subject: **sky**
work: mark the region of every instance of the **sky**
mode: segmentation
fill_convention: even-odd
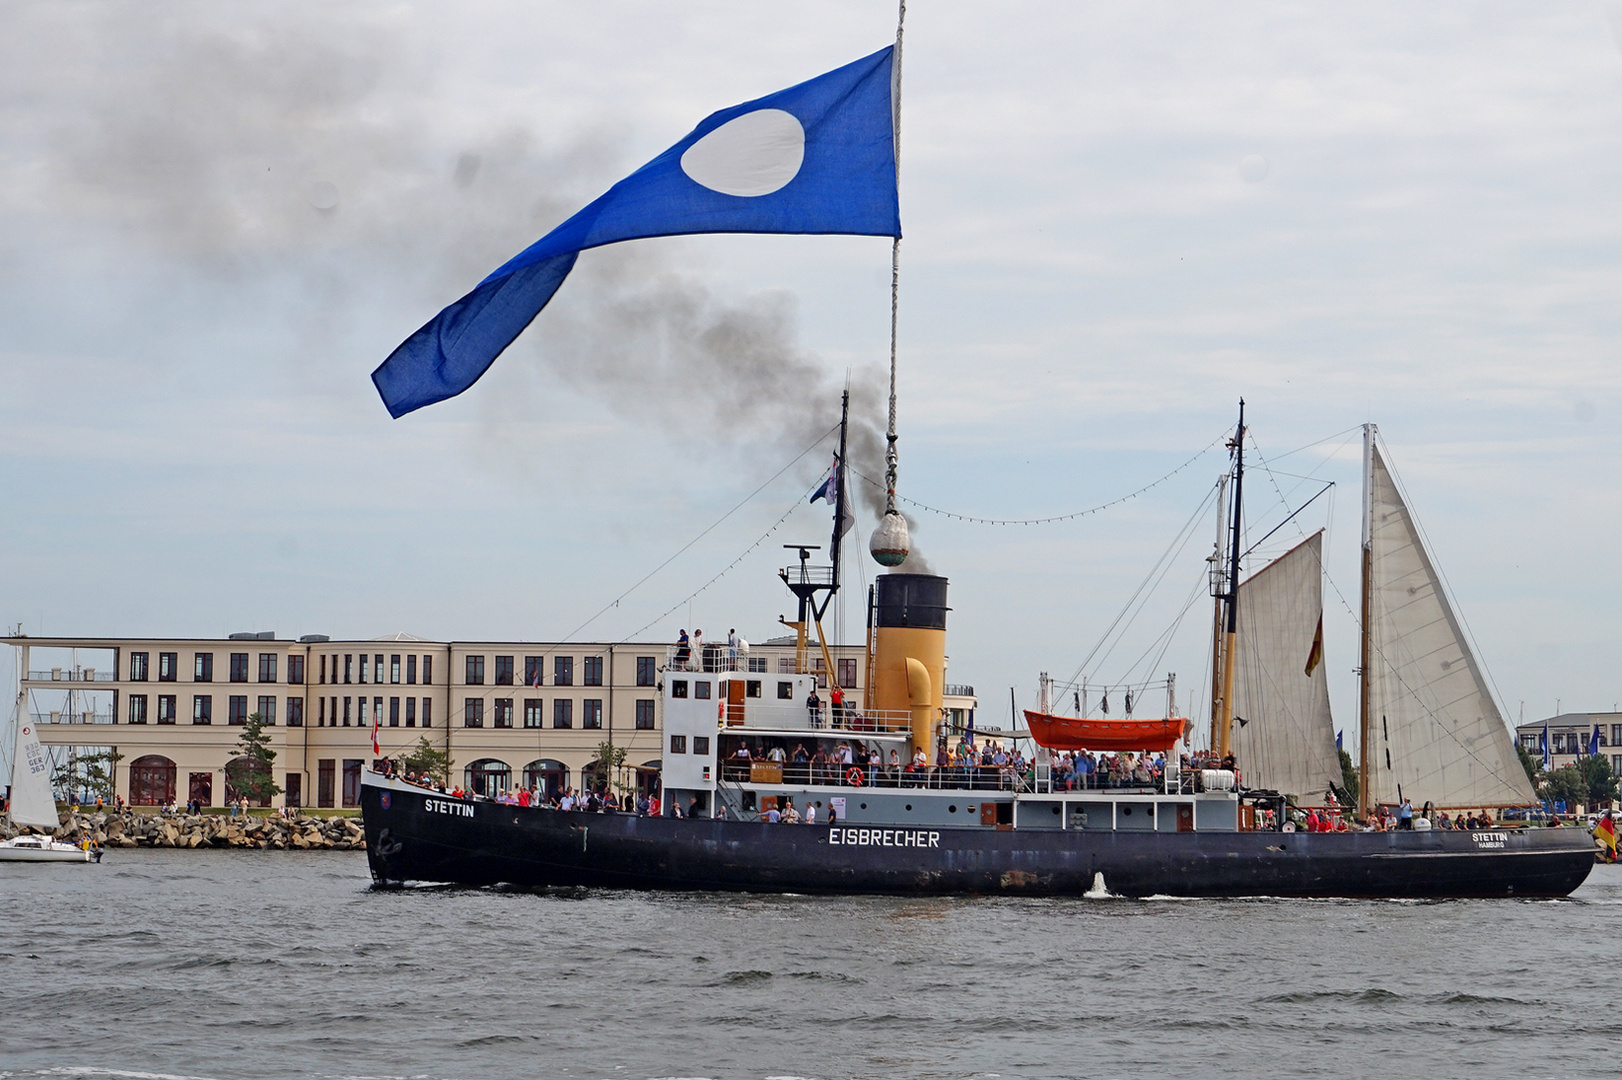
[[[682,628],[768,639],[793,603],[774,575],[788,542],[827,543],[827,508],[805,503],[828,463],[839,389],[848,383],[865,437],[881,427],[889,338],[889,242],[881,238],[730,236],[646,240],[588,253],[552,304],[476,386],[461,397],[391,421],[367,376],[403,338],[511,256],[718,110],[838,67],[893,40],[895,7],[876,3],[341,3],[137,4],[16,1],[0,11],[0,621],[38,636],[214,636],[248,629],[360,639],[401,631],[437,640],[669,640]],[[1326,647],[1337,724],[1355,732],[1360,424],[1376,422],[1510,720],[1614,707],[1622,603],[1612,549],[1621,531],[1618,332],[1622,327],[1622,13],[1601,4],[994,4],[914,0],[906,19],[901,140],[900,491],[914,520],[915,564],[951,578],[948,681],[976,686],[988,722],[1035,701],[1039,671],[1107,686],[1177,672],[1181,708],[1200,714],[1210,621],[1202,581],[1216,522],[1195,515],[1216,480],[1241,396],[1252,428],[1246,532],[1257,539],[1329,481],[1336,486],[1258,549],[1254,561],[1327,527]],[[874,566],[857,542],[833,635],[855,640]],[[1098,513],[1035,527],[961,521],[1048,518],[1114,503]],[[1129,605],[1166,550],[1174,554],[1139,610]]]

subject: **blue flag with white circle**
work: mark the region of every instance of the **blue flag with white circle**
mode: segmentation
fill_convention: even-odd
[[[892,96],[892,46],[791,88],[711,114],[684,138],[509,261],[407,339],[371,375],[390,414],[395,418],[466,391],[545,307],[584,249],[632,239],[699,233],[765,233],[900,236]]]

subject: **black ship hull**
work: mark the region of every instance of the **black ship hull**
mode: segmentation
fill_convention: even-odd
[[[807,826],[564,812],[442,797],[417,789],[366,783],[362,800],[370,868],[376,883],[437,882],[475,885],[560,886],[833,894],[959,894],[1080,895],[1094,889],[1098,874],[1110,893],[1127,896],[1239,897],[1244,896],[1430,898],[1567,896],[1583,882],[1594,865],[1594,844],[1582,830],[1406,831],[1378,833],[1180,832],[1171,833],[975,828],[898,828],[864,824]]]

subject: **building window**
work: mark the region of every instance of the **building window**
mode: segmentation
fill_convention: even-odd
[[[701,700],[707,700],[711,698],[711,694],[712,684],[710,680],[694,680],[694,698]]]
[[[543,703],[541,698],[525,698],[524,703],[524,728],[544,728],[543,717]]]
[[[175,682],[178,678],[178,654],[174,652],[161,652],[159,656],[158,675],[158,682]]]
[[[229,695],[228,700],[228,725],[241,725],[246,722],[247,714],[247,695]]]
[[[249,657],[248,653],[230,653],[229,658],[229,681],[235,683],[248,682]]]
[[[284,805],[290,808],[297,808],[302,806],[302,773],[288,772],[285,776],[283,785],[285,794]]]
[[[351,654],[345,654],[344,658],[343,675],[342,682],[347,685],[351,682],[353,658]],[[336,667],[337,659],[335,654],[334,659],[334,682],[338,681],[337,671]]]
[[[149,652],[131,652],[130,657],[129,677],[131,681],[148,681],[148,668]]]
[[[1622,745],[1622,724],[1613,724],[1611,727],[1611,732],[1610,745]]]
[[[306,660],[304,656],[290,655],[288,666],[288,683],[295,685],[303,685],[305,681],[305,670]]]
[[[585,699],[582,704],[582,729],[602,729],[603,705],[602,699]]]
[[[603,656],[589,656],[584,658],[583,685],[588,686],[603,686]]]
[[[401,699],[397,696],[389,698],[389,727],[400,727],[400,707]]]
[[[475,728],[483,726],[483,711],[484,703],[483,699],[470,697],[464,699],[464,727]]]
[[[416,697],[407,697],[405,700],[405,727],[412,728],[416,726]]]
[[[670,752],[673,754],[686,754],[686,736],[680,735],[672,735],[670,738]]]
[[[212,723],[212,702],[211,695],[196,695],[193,700],[194,704],[192,723],[199,725],[208,725]]]
[[[367,684],[368,660],[366,654],[359,654],[358,670],[357,674],[358,676],[356,681],[360,684]],[[346,656],[346,669],[348,659]]]
[[[390,659],[389,680],[390,684],[400,684],[402,673],[401,655],[397,654],[391,654]]]
[[[777,684],[777,698],[780,700],[793,700],[793,683],[788,681],[779,681]]]
[[[148,704],[148,697],[144,694],[131,694],[129,698],[128,723],[144,725],[148,722],[147,708]]]
[[[384,681],[384,658],[383,654],[374,654],[373,680],[374,684],[382,684]]]
[[[497,655],[495,659],[495,685],[513,685],[514,671],[514,657]]]
[[[288,727],[303,727],[303,699],[298,697],[288,697],[286,701],[286,722]]]
[[[524,682],[525,686],[537,687],[542,686],[544,658],[539,656],[525,656],[524,661]]]
[[[498,698],[494,699],[493,726],[497,728],[513,728],[513,698]]]
[[[194,658],[194,682],[212,682],[213,658],[213,653],[195,653]]]
[[[323,727],[327,726],[327,698],[324,696],[317,698],[318,704],[318,726]]]
[[[274,725],[276,721],[276,696],[259,696],[257,702],[257,710],[263,721],[267,726]]]
[[[464,771],[464,784],[467,789],[479,795],[493,798],[498,794],[509,789],[512,781],[510,765],[498,759],[480,759],[469,764]]]
[[[485,658],[481,655],[467,655],[465,659],[465,685],[474,686],[484,684],[485,672]]]
[[[558,729],[567,729],[572,728],[572,700],[564,699],[554,699],[554,705],[553,728]]]
[[[342,726],[346,727],[351,726],[352,710],[352,697],[346,695],[343,699],[343,705]]]
[[[156,723],[161,724],[176,724],[177,699],[175,695],[159,695],[157,701],[157,714]]]
[[[639,730],[652,730],[655,726],[655,703],[653,699],[638,699],[635,703],[635,728]]]
[[[695,736],[693,739],[693,753],[696,755],[707,755],[710,750],[710,738],[706,736]]]
[[[795,673],[795,662],[792,657],[780,656],[778,659],[778,674],[790,674]]]
[[[760,698],[762,695],[762,680],[745,680],[746,692],[746,697],[751,698]]]
[[[327,654],[321,654],[319,668],[319,683],[323,685],[327,683]]]
[[[424,655],[422,658],[422,685],[432,685],[432,659],[431,655]]]
[[[414,653],[406,656],[406,683],[409,685],[415,685],[417,680],[417,657]]]
[[[673,679],[671,685],[672,694],[673,698],[683,699],[688,698],[689,692],[688,681],[685,679]]]
[[[431,727],[431,699],[425,696],[422,700],[421,723],[424,728]]]
[[[812,669],[816,682],[817,689],[827,689],[828,685],[828,680],[827,669],[825,663],[821,657],[814,657],[812,660]]]
[[[855,687],[857,683],[857,662],[855,658],[839,658],[838,662],[839,683],[841,687],[849,689]]]
[[[652,656],[637,656],[636,661],[636,687],[650,687],[655,685],[656,679],[656,658]]]
[[[343,759],[343,805],[348,808],[360,805],[361,778],[363,759]]]
[[[277,681],[277,655],[273,653],[260,653],[259,658],[258,681],[262,683],[273,683]]]
[[[564,656],[556,656],[554,660],[554,686],[573,686],[573,674],[572,657]]]
[[[747,671],[753,673],[765,673],[768,669],[767,657],[749,657],[747,663]]]
[[[317,805],[321,808],[333,808],[335,804],[335,761],[331,759],[319,759],[318,764],[318,782]]]
[[[357,697],[356,726],[364,728],[368,726],[368,699],[364,696]]]

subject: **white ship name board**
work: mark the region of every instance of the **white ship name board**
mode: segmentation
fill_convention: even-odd
[[[1477,846],[1481,848],[1503,848],[1508,838],[1508,833],[1493,831],[1475,831],[1470,833]]]
[[[922,847],[939,848],[940,833],[935,831],[896,829],[878,829],[843,827],[830,828],[829,845],[901,847]]]
[[[427,812],[448,814],[467,817],[474,817],[474,807],[469,804],[431,799],[425,799],[425,808]]]

